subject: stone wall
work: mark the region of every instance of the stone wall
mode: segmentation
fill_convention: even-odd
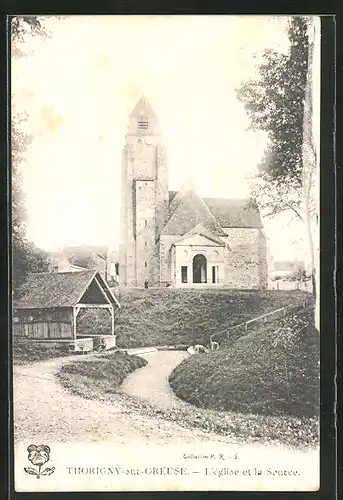
[[[263,230],[259,230],[259,245],[260,259],[259,261],[260,265],[259,269],[260,275],[260,289],[267,289],[268,287],[268,248],[267,239],[265,235]]]
[[[233,288],[253,289],[254,288],[267,288],[268,280],[267,252],[266,247],[266,240],[261,229],[245,228],[223,228],[228,235],[227,240],[227,250],[225,262],[225,284]]]
[[[87,338],[92,339],[93,343],[93,347],[95,350],[99,349],[104,350],[108,350],[112,349],[117,346],[116,345],[116,335],[107,335],[95,334],[91,335],[87,334],[86,335],[78,334],[77,338],[77,342],[81,342],[82,339]]]
[[[135,267],[136,253],[134,231],[134,222],[133,199],[134,190],[133,177],[133,153],[132,146],[126,145],[123,151],[122,164],[122,186],[125,187],[121,191],[121,224],[119,258],[119,272],[120,282],[125,286],[136,286],[136,271]]]
[[[167,221],[169,216],[169,201],[168,178],[167,152],[165,147],[160,144],[157,148],[156,152],[157,174],[155,182],[156,210],[155,219],[156,217],[156,242]]]
[[[171,268],[172,264],[171,253],[171,246],[176,240],[180,238],[178,235],[161,235],[160,240],[159,248],[160,266],[159,272],[160,276],[160,285],[164,286],[173,282],[172,270]]]
[[[155,244],[155,181],[144,180],[135,180],[135,205],[136,215],[135,219],[136,247],[136,282],[137,286],[144,286],[145,279],[152,280],[153,271],[152,266],[152,262]]]

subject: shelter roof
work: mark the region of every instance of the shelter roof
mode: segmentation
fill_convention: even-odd
[[[119,303],[105,281],[96,269],[73,272],[39,273],[30,274],[25,282],[21,287],[19,291],[19,298],[13,302],[14,309],[42,309],[68,307],[72,307],[76,305],[87,290],[91,283],[96,280],[107,297],[112,304],[120,307]]]

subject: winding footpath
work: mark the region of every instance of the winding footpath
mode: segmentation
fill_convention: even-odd
[[[317,452],[303,454],[296,451],[273,447],[269,449],[259,444],[249,445],[232,443],[228,437],[183,427],[174,422],[144,414],[127,403],[125,394],[111,401],[92,401],[73,394],[59,384],[55,374],[62,365],[81,357],[71,356],[14,368],[14,411],[15,469],[16,487],[21,491],[39,491],[37,487],[45,491],[76,490],[112,491],[131,490],[135,483],[138,490],[169,489],[182,489],[181,483],[191,490],[222,489],[227,490],[233,483],[219,480],[216,475],[210,476],[197,474],[191,483],[181,482],[182,478],[155,477],[153,483],[149,477],[134,476],[125,483],[125,476],[106,481],[106,476],[71,476],[65,473],[66,465],[88,464],[91,459],[110,465],[116,453],[124,463],[132,464],[135,459],[138,465],[161,465],[161,459],[169,467],[172,455],[175,464],[200,469],[201,465],[195,460],[186,460],[185,451],[197,450],[201,453],[222,452],[227,456],[226,461],[217,460],[209,465],[233,467],[247,467],[247,463],[260,467],[296,468],[303,471],[294,484],[296,489],[316,489],[319,463]],[[168,376],[172,369],[188,355],[184,352],[164,351],[141,354],[149,361],[147,365],[128,376],[121,389],[132,398],[140,399],[163,409],[173,408],[185,404],[175,397],[168,386]],[[34,482],[24,471],[27,461],[27,446],[32,443],[46,443],[53,450],[56,473],[49,482]],[[252,488],[277,490],[288,484],[284,481],[278,484],[278,478],[274,476],[265,483],[257,477]],[[231,461],[236,453],[241,464]],[[241,489],[246,489],[246,479],[242,478]],[[147,452],[147,444],[151,452]]]
[[[55,374],[64,363],[81,358],[77,356],[71,356],[67,358],[59,358],[30,365],[14,367],[13,385],[15,442],[43,441],[72,442],[70,441],[95,442],[107,440],[114,440],[119,443],[142,441],[160,444],[174,443],[180,440],[184,442],[222,442],[226,439],[218,435],[204,432],[199,429],[188,429],[162,419],[145,416],[137,411],[128,410],[119,395],[116,404],[89,400],[73,394],[61,386]],[[157,352],[144,354],[149,364],[130,375],[124,383],[123,390],[130,395],[144,398],[165,408],[175,403],[176,398],[170,391],[167,378],[169,373],[184,357],[186,353],[157,351]]]
[[[142,399],[155,406],[162,409],[175,408],[182,406],[182,402],[176,397],[170,387],[168,380],[169,375],[178,364],[184,359],[189,356],[185,351],[159,351],[140,355],[149,362],[146,366],[131,373],[123,382],[122,387],[123,392],[133,397]]]

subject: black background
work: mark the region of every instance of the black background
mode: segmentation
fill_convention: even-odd
[[[6,9],[2,19],[3,61],[3,145],[2,150],[0,220],[1,224],[0,247],[1,252],[0,269],[1,299],[0,332],[2,371],[0,379],[1,397],[1,432],[2,477],[0,483],[0,498],[17,500],[40,499],[70,500],[83,498],[106,499],[132,498],[143,499],[176,497],[199,498],[208,497],[216,499],[229,498],[306,498],[331,499],[336,497],[336,455],[337,447],[335,425],[335,391],[336,349],[340,347],[340,336],[336,347],[336,300],[341,290],[339,274],[335,277],[336,268],[335,251],[340,242],[338,228],[340,218],[336,216],[339,204],[342,181],[339,167],[335,168],[335,163],[339,164],[340,142],[337,137],[337,154],[335,138],[336,109],[338,113],[341,90],[337,92],[337,108],[335,101],[335,72],[342,64],[341,53],[337,50],[339,37],[338,22],[338,2],[299,2],[295,1],[269,2],[255,2],[251,7],[240,0],[236,5],[215,1],[202,4],[193,0],[175,3],[159,1],[127,1],[91,3],[68,1],[23,2],[5,1]],[[320,217],[321,259],[320,274],[321,324],[321,489],[317,492],[288,493],[268,492],[212,492],[178,493],[174,492],[146,493],[14,493],[13,488],[13,455],[10,451],[12,434],[12,425],[8,417],[8,400],[11,396],[11,385],[9,365],[9,311],[11,306],[8,292],[10,255],[8,185],[10,180],[9,163],[10,152],[7,147],[9,94],[7,69],[8,59],[8,49],[6,27],[6,16],[18,14],[160,14],[313,14],[322,15],[322,45],[321,62],[322,66],[321,107],[321,171],[320,176],[321,204]],[[338,114],[337,132],[341,134],[340,118]],[[335,293],[335,279],[337,280],[337,288]]]

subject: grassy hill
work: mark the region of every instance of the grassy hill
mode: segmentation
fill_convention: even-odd
[[[204,290],[166,289],[121,289],[118,297],[121,304],[121,308],[116,319],[117,346],[124,348],[159,345],[170,345],[202,343],[207,344],[210,335],[240,322],[289,304],[301,304],[308,295],[304,292],[298,291],[266,291]],[[78,331],[85,333],[110,333],[110,318],[107,311],[83,310],[78,316]]]
[[[226,347],[216,352],[191,356],[177,366],[170,376],[170,384],[176,395],[186,401],[200,407],[249,414],[271,415],[314,416],[319,414],[319,335],[314,326],[314,316],[312,308],[267,324],[258,325],[246,336],[229,342]]]

